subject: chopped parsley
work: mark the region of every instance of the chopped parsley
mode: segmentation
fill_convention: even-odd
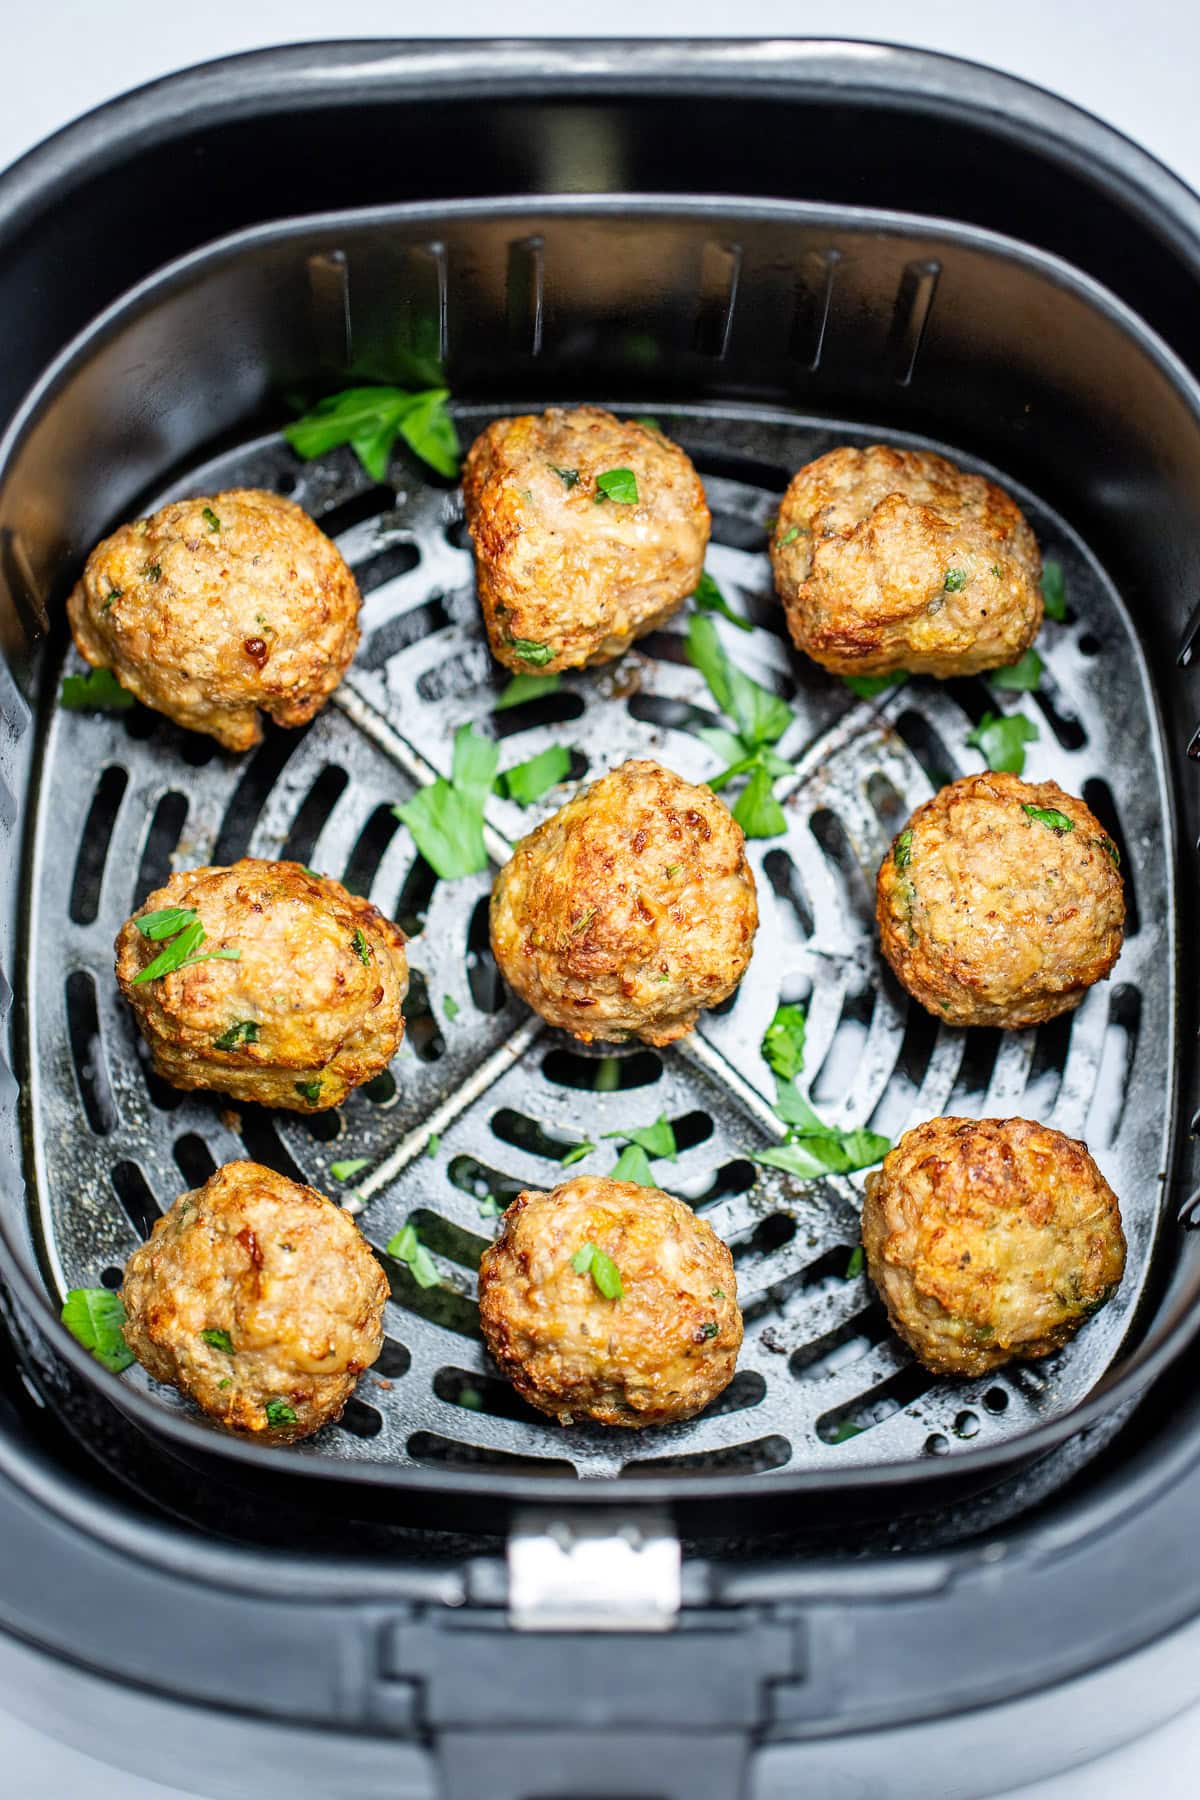
[[[221,521],[213,509],[206,504],[202,510],[202,516],[210,532],[217,533],[221,531]]]
[[[845,1280],[851,1280],[861,1275],[864,1267],[864,1248],[860,1245],[855,1247],[848,1261],[845,1273]]]
[[[561,676],[556,672],[541,675],[523,673],[515,674],[494,702],[494,711],[504,710],[555,692],[561,686]]]
[[[595,1287],[605,1299],[615,1301],[623,1298],[623,1288],[620,1274],[614,1261],[602,1250],[589,1240],[582,1245],[572,1258],[572,1267],[577,1274],[584,1275],[590,1273]]]
[[[198,919],[198,915],[195,909],[188,907],[170,907],[154,910],[134,918],[134,922],[140,933],[155,942],[171,938]]]
[[[397,437],[401,437],[411,450],[440,474],[452,479],[459,474],[460,447],[455,427],[448,410],[449,390],[439,387],[414,391],[382,385],[347,389],[328,397],[299,419],[284,428],[283,435],[298,455],[308,461],[341,444],[350,444],[367,474],[377,483],[386,480],[391,453]]]
[[[760,763],[752,769],[745,787],[732,808],[732,815],[746,837],[767,839],[783,835],[786,831],[786,817],[773,792],[774,777],[768,767]]]
[[[779,775],[791,773],[791,766],[771,748],[792,722],[792,712],[785,702],[745,674],[726,654],[712,616],[695,612],[688,621],[687,657],[702,674],[717,705],[736,723],[737,731],[703,728],[696,734],[728,764],[708,783],[715,792],[737,777],[747,776],[746,786],[732,810],[746,837],[772,837],[786,830],[786,819],[773,793],[773,782]]]
[[[161,565],[156,562],[154,563],[145,565],[141,571],[143,576],[152,584],[156,584],[161,580],[162,572]]]
[[[684,865],[681,863],[676,863],[669,866],[665,869],[665,878],[672,879],[678,875],[682,870]]]
[[[610,1173],[609,1179],[650,1187],[656,1186],[648,1155],[641,1145],[630,1143],[622,1150]]]
[[[241,1044],[256,1043],[259,1039],[259,1024],[253,1020],[241,1020],[230,1025],[227,1030],[214,1040],[214,1048],[230,1052]]]
[[[628,1128],[603,1134],[605,1139],[618,1139],[641,1147],[650,1157],[677,1160],[677,1145],[672,1123],[665,1115],[661,1115],[652,1125],[640,1128]]]
[[[365,1157],[358,1157],[337,1161],[330,1165],[330,1175],[341,1184],[351,1181],[368,1166],[369,1159]]]
[[[213,1348],[231,1355],[236,1353],[232,1338],[227,1330],[215,1328],[210,1328],[201,1331],[199,1335],[204,1343]]]
[[[314,1080],[304,1081],[297,1081],[294,1085],[295,1091],[310,1104],[315,1104],[320,1100],[322,1089],[322,1083],[319,1078]]]
[[[591,1154],[595,1151],[596,1145],[589,1141],[584,1141],[569,1148],[560,1159],[561,1165],[565,1167],[570,1166]]]
[[[504,1209],[500,1203],[494,1195],[488,1194],[478,1202],[478,1209],[480,1216],[485,1218],[501,1216]]]
[[[280,1399],[272,1399],[266,1403],[265,1410],[267,1422],[270,1428],[277,1429],[297,1423],[297,1414],[290,1405]]]
[[[446,1019],[451,1022],[458,1017],[461,1009],[457,1001],[451,995],[445,995],[442,1002],[443,1010]]]
[[[509,639],[510,648],[519,659],[539,668],[552,660],[555,653],[551,647],[541,642],[521,638]]]
[[[943,585],[945,590],[949,592],[959,592],[966,586],[967,576],[964,570],[957,568],[952,568],[946,571]]]
[[[120,1373],[135,1360],[125,1340],[123,1330],[126,1315],[123,1303],[117,1294],[104,1287],[71,1289],[67,1294],[61,1312],[61,1320],[74,1338],[111,1372]]]
[[[1021,809],[1029,816],[1057,835],[1062,836],[1074,830],[1074,821],[1060,811],[1050,808],[1045,809],[1024,802]]]
[[[893,849],[893,861],[896,868],[902,870],[908,866],[911,860],[911,849],[913,838],[913,828],[908,827],[896,839]]]
[[[94,668],[85,675],[68,674],[63,677],[59,697],[60,705],[66,710],[126,711],[135,704],[135,696],[120,684],[109,668]]]
[[[793,524],[776,540],[779,547],[785,547],[793,542],[801,535],[800,526]]]
[[[434,1159],[439,1153],[441,1145],[440,1133],[432,1132],[427,1142],[426,1151],[427,1156]]]
[[[708,1320],[699,1327],[698,1336],[702,1341],[710,1341],[718,1335],[719,1328],[717,1322]]]
[[[101,605],[100,612],[105,612],[110,608],[115,601],[123,596],[123,590],[113,587],[109,592]]]
[[[657,419],[649,415],[635,417],[634,422],[646,429],[665,436],[663,428]]]
[[[774,1110],[789,1131],[783,1144],[753,1154],[753,1160],[762,1165],[779,1168],[802,1178],[810,1179],[826,1174],[845,1174],[871,1166],[881,1160],[891,1148],[891,1141],[883,1135],[861,1128],[845,1132],[822,1121],[793,1080],[777,1074]]]
[[[569,750],[559,745],[552,745],[537,755],[500,774],[493,785],[496,792],[524,807],[533,805],[555,786],[566,778],[570,771],[571,757]]]
[[[388,1255],[406,1265],[414,1281],[422,1288],[429,1288],[441,1285],[441,1279],[428,1250],[420,1242],[416,1229],[411,1223],[406,1223],[389,1241],[386,1247]]]
[[[579,483],[579,474],[578,469],[564,468],[551,464],[546,465],[560,480],[568,491],[574,488]]]
[[[698,610],[705,612],[718,613],[739,629],[746,632],[753,632],[753,623],[732,608],[714,578],[704,569],[692,597]]]
[[[356,927],[351,941],[352,947],[361,963],[368,966],[373,956],[373,952],[361,927]]]
[[[161,978],[170,973],[210,960],[241,960],[241,950],[221,949],[200,953],[199,948],[206,939],[205,928],[192,908],[169,908],[145,915],[137,923],[141,933],[155,941],[165,941],[163,949],[133,979],[132,985]]]
[[[465,724],[455,734],[451,779],[439,777],[405,804],[392,808],[395,815],[408,827],[421,854],[441,878],[451,880],[478,873],[488,866],[483,837],[484,806],[495,779],[499,753],[496,743]]]
[[[802,1072],[804,1064],[804,1047],[806,1031],[806,1014],[801,1006],[784,1002],[778,1006],[774,1016],[762,1039],[761,1054],[773,1072],[785,1079],[793,1079]]]
[[[710,1298],[717,1299],[725,1299],[725,1292],[719,1286],[710,1291]]]
[[[1114,866],[1119,867],[1121,859],[1118,847],[1109,837],[1103,836],[1100,841],[1103,851],[1108,855]]]
[[[861,675],[843,675],[841,679],[846,687],[861,699],[870,699],[891,688],[905,683],[908,678],[907,671],[895,670],[886,673]]]
[[[596,478],[597,491],[595,498],[597,504],[607,499],[619,504],[636,504],[639,498],[636,476],[629,468],[615,468],[598,474]]]
[[[989,678],[993,686],[1003,689],[1033,692],[1038,688],[1043,670],[1042,660],[1035,649],[1031,647],[1017,663],[991,672]]]
[[[980,750],[990,769],[1022,775],[1025,765],[1025,744],[1039,740],[1039,726],[1019,712],[1002,716],[989,710],[966,738],[966,743]]]
[[[597,908],[593,905],[585,910],[571,925],[569,933],[571,938],[578,936],[584,932],[596,916]]]
[[[1042,597],[1046,616],[1057,622],[1065,622],[1067,607],[1063,569],[1061,563],[1051,560],[1043,565],[1041,584]]]

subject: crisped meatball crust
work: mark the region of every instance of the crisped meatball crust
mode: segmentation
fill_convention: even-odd
[[[584,1417],[606,1425],[642,1427],[687,1419],[705,1408],[732,1380],[743,1335],[732,1256],[716,1234],[681,1201],[657,1189],[585,1175],[565,1182],[550,1192],[522,1192],[504,1214],[498,1238],[481,1259],[479,1279],[480,1322],[491,1355],[525,1400],[567,1425]],[[590,1244],[615,1263],[622,1290],[620,1299],[605,1298],[591,1270],[577,1271],[574,1260]]]
[[[176,873],[123,924],[116,941],[116,975],[149,1046],[156,1071],[176,1087],[214,1089],[242,1100],[301,1111],[328,1109],[388,1065],[403,1036],[402,1004],[409,985],[404,934],[369,902],[294,863],[244,859],[227,868],[207,867]],[[229,950],[237,956],[198,961],[150,980],[136,981],[165,945],[143,935],[136,922],[168,908],[191,909],[205,929],[198,956]]]
[[[596,781],[520,842],[495,881],[491,903],[491,943],[501,973],[539,1015],[585,1041],[633,1036],[658,1046],[690,1032],[702,1008],[715,1006],[734,990],[748,966],[757,922],[756,891],[740,828],[710,788],[692,785],[652,761],[630,761]]]
[[[703,566],[711,520],[701,483],[687,455],[658,432],[591,406],[496,420],[475,440],[462,474],[466,517],[474,543],[478,590],[492,652],[501,663],[515,670],[553,671],[609,660],[668,618],[696,588]],[[596,480],[612,471],[628,471],[636,485],[636,501],[605,496]]]
[[[981,1375],[1016,1356],[1039,1358],[1062,1346],[1119,1286],[1125,1263],[1125,1243],[1117,1200],[1083,1143],[1027,1119],[981,1121],[941,1116],[908,1131],[866,1183],[862,1233],[868,1271],[887,1308],[892,1326],[925,1365],[938,1374]]]
[[[67,606],[76,648],[92,666],[109,668],[140,701],[191,729],[208,733],[229,750],[246,750],[262,739],[261,710],[286,727],[309,721],[340,682],[358,646],[360,596],[354,577],[335,546],[298,504],[265,490],[237,489],[166,505],[152,516],[124,525],[94,549]]]
[[[1041,561],[1034,535],[1016,503],[994,484],[932,453],[877,447],[836,449],[798,471],[784,497],[770,546],[775,579],[795,644],[826,669],[846,675],[904,670],[947,678],[1014,664],[1035,639],[1042,620]]]
[[[1115,846],[1084,802],[1050,782],[1030,784],[1009,773],[991,772],[954,781],[919,808],[884,858],[877,877],[877,913],[883,952],[904,987],[932,1013],[952,1024],[1018,1028],[1042,1022],[1079,1004],[1089,986],[1109,973],[1121,950],[1125,902]]]
[[[286,1443],[309,1435],[340,1415],[361,1373],[375,1361],[382,1345],[387,1279],[352,1219],[323,1196],[259,1164],[240,1160],[222,1167],[202,1187],[182,1195],[155,1225],[150,1238],[128,1259],[122,1292],[127,1318],[124,1333],[130,1348],[152,1377],[177,1387],[224,1427]]]

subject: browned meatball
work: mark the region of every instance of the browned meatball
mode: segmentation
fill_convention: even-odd
[[[492,652],[509,669],[554,671],[609,660],[668,618],[698,585],[709,535],[710,515],[699,478],[685,453],[656,431],[590,406],[494,421],[477,439],[466,458],[463,480],[466,519],[474,541],[478,590]],[[599,480],[610,475],[613,493],[607,496]]]
[[[839,448],[804,467],[792,480],[780,508],[770,550],[776,580],[794,643],[823,667],[843,675],[906,670],[944,678],[1015,664],[1037,636],[1043,613],[1040,555],[1032,531],[1015,502],[994,484],[931,453],[874,446],[867,449]]]
[[[940,1117],[909,1130],[866,1182],[862,1233],[868,1271],[886,1306],[892,1326],[925,1365],[938,1374],[981,1375],[1016,1356],[1041,1357],[1062,1346],[1114,1292],[1124,1272],[1125,1246],[1118,1202],[1084,1144],[1032,1121]]]
[[[313,717],[342,679],[358,645],[360,596],[355,579],[335,546],[296,503],[264,490],[238,489],[168,504],[152,516],[123,526],[95,548],[67,605],[78,652],[94,667],[106,667],[144,703],[190,729],[208,733],[229,750],[246,750],[262,739],[261,709],[282,726],[299,726]]]
[[[206,867],[174,874],[122,927],[116,941],[116,975],[151,1050],[155,1070],[176,1087],[214,1089],[242,1100],[301,1111],[328,1109],[387,1066],[403,1035],[402,1003],[409,985],[404,934],[369,902],[294,863],[245,859],[227,868]],[[143,978],[157,956],[174,945],[174,956],[191,947],[195,959],[151,979]],[[181,933],[203,931],[194,947]]]
[[[122,1291],[127,1317],[124,1331],[129,1347],[154,1379],[175,1386],[224,1427],[286,1443],[309,1435],[340,1415],[361,1373],[378,1358],[383,1339],[383,1313],[389,1290],[385,1274],[351,1218],[317,1192],[254,1162],[238,1161],[222,1167],[202,1187],[179,1197],[127,1263]]]
[[[491,901],[491,942],[500,971],[513,988],[540,1016],[584,1041],[634,1036],[654,1045],[667,1044],[691,1031],[701,1009],[716,1005],[734,990],[748,966],[758,920],[754,878],[745,856],[743,832],[710,788],[692,785],[652,761],[630,761],[597,780],[524,839],[496,878]]]
[[[498,1238],[481,1259],[479,1279],[480,1318],[485,1340],[495,1361],[524,1399],[565,1424],[584,1418],[614,1427],[660,1425],[694,1416],[723,1391],[733,1376],[743,1334],[732,1256],[716,1234],[683,1203],[658,1189],[582,1175],[547,1192],[522,1192],[504,1214]],[[617,1292],[604,1258],[616,1269]]]
[[[1125,902],[1116,848],[1085,803],[1050,782],[1030,784],[1009,773],[991,772],[959,779],[919,807],[882,862],[877,879],[877,913],[883,952],[904,987],[932,1013],[952,1024],[1020,1028],[1042,1022],[1078,1005],[1089,986],[1109,973],[1121,950]]]

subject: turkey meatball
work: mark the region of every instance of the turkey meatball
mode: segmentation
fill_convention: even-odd
[[[895,1329],[926,1367],[939,1374],[979,1376],[1015,1357],[1042,1357],[1062,1346],[1115,1291],[1124,1273],[1125,1245],[1118,1202],[1084,1144],[1032,1121],[940,1117],[909,1130],[866,1181],[862,1235],[867,1267]]]
[[[351,1218],[322,1195],[254,1162],[238,1161],[221,1167],[201,1188],[183,1194],[155,1224],[151,1236],[128,1260],[121,1294],[126,1310],[125,1339],[153,1379],[173,1385],[224,1427],[286,1444],[307,1436],[339,1417],[361,1373],[377,1359],[383,1343],[383,1309],[389,1292],[386,1276]]]
[[[540,1016],[584,1041],[636,1037],[655,1045],[668,1044],[693,1029],[701,1009],[717,1005],[735,989],[748,965],[757,923],[756,891],[740,828],[709,787],[692,785],[652,761],[630,761],[591,784],[519,843],[495,881],[491,902],[491,943],[500,971],[513,988]]]
[[[175,874],[123,925],[116,941],[116,975],[149,1046],[156,1071],[177,1088],[218,1090],[240,1100],[301,1111],[331,1108],[386,1067],[403,1036],[402,1004],[409,985],[404,934],[369,902],[295,863],[245,859],[227,868],[205,867]]]
[[[659,1190],[609,1179],[581,1176],[545,1192],[522,1192],[503,1215],[498,1238],[481,1259],[479,1282],[480,1317],[485,1340],[495,1362],[525,1400],[565,1425],[580,1419],[626,1428],[662,1425],[694,1416],[724,1390],[733,1376],[743,1334],[732,1256],[716,1234],[681,1201]]]
[[[871,674],[902,670],[948,678],[1014,664],[1035,640],[1043,615],[1040,554],[1033,533],[1016,503],[996,485],[932,453],[875,447],[835,449],[798,471],[784,497],[770,546],[775,579],[795,645],[828,670],[841,674]]]
[[[466,519],[474,542],[478,590],[492,652],[500,662],[515,671],[554,671],[610,660],[669,618],[699,583],[710,529],[710,515],[699,478],[686,454],[657,431],[590,406],[494,421],[477,439],[466,458],[463,479]]]
[[[215,495],[170,503],[150,517],[123,526],[94,549],[67,606],[77,650],[92,666],[108,668],[139,700],[188,728],[207,733],[229,750],[244,751],[262,740],[262,711],[284,726],[300,726],[313,717],[342,679],[358,645],[360,596],[354,577],[335,546],[298,504],[267,491],[235,488]]]
[[[1050,782],[1030,784],[1009,773],[991,772],[959,779],[918,808],[881,863],[877,880],[877,914],[883,952],[903,986],[930,1012],[952,1024],[1018,1028],[1038,1024],[1078,1005],[1090,985],[1108,974],[1122,949],[1124,900],[1116,847],[1084,802]]]

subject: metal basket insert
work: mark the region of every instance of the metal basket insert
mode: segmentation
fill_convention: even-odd
[[[1161,745],[1138,635],[1101,567],[1062,519],[996,470],[1066,574],[1070,613],[1038,639],[1047,673],[1027,704],[1041,728],[1029,769],[1086,798],[1120,848],[1130,910],[1125,950],[1114,974],[1067,1017],[1025,1033],[952,1031],[906,1000],[879,959],[873,923],[874,868],[905,816],[944,781],[983,765],[964,737],[992,699],[984,682],[911,681],[866,704],[787,648],[764,545],[789,472],[838,442],[926,441],[752,408],[651,407],[697,463],[714,513],[709,569],[756,630],[725,633],[733,658],[790,702],[796,718],[779,747],[797,769],[783,784],[788,836],[749,844],[763,915],[751,967],[735,998],[670,1049],[574,1045],[507,997],[486,947],[489,876],[437,883],[390,807],[448,765],[454,729],[467,720],[502,737],[501,768],[557,742],[572,746],[574,778],[644,755],[698,781],[717,763],[690,727],[720,721],[675,622],[606,669],[565,676],[557,694],[496,713],[500,680],[480,626],[459,494],[396,460],[389,486],[372,487],[347,452],[301,466],[279,438],[261,439],[190,470],[151,502],[242,484],[290,492],[335,536],[364,589],[363,645],[336,701],[302,733],[273,732],[249,759],[234,759],[142,709],[111,719],[56,711],[48,723],[34,841],[28,1061],[37,1224],[52,1285],[116,1284],[123,1261],[175,1195],[235,1156],[259,1158],[356,1206],[327,1173],[338,1157],[369,1157],[360,1222],[392,1279],[385,1351],[342,1418],[292,1455],[606,1476],[885,1464],[996,1441],[1066,1412],[1091,1390],[1118,1353],[1146,1280],[1157,1228],[1172,1101],[1173,853]],[[947,1383],[926,1374],[894,1337],[864,1275],[846,1275],[857,1236],[862,1177],[807,1183],[755,1167],[747,1153],[777,1135],[760,1039],[781,998],[808,1008],[805,1087],[824,1117],[893,1135],[934,1114],[1029,1115],[1086,1140],[1121,1199],[1130,1257],[1121,1291],[1062,1353],[976,1381]],[[393,1070],[332,1113],[302,1118],[176,1092],[155,1079],[111,973],[113,935],[130,910],[172,870],[245,855],[292,856],[343,878],[412,932],[408,1035]],[[680,1158],[654,1164],[659,1182],[697,1207],[734,1250],[747,1335],[734,1383],[700,1419],[649,1433],[558,1427],[523,1404],[489,1367],[476,1327],[474,1267],[496,1224],[479,1202],[556,1183],[564,1150],[585,1136],[601,1146],[580,1168],[605,1173],[619,1148],[603,1136],[662,1114],[674,1121]],[[444,1286],[421,1291],[382,1248],[410,1217],[435,1256]],[[496,798],[488,844],[496,856],[562,801],[561,790],[529,812]],[[135,1368],[128,1373],[167,1407],[186,1404]],[[460,409],[466,437],[491,414]]]

